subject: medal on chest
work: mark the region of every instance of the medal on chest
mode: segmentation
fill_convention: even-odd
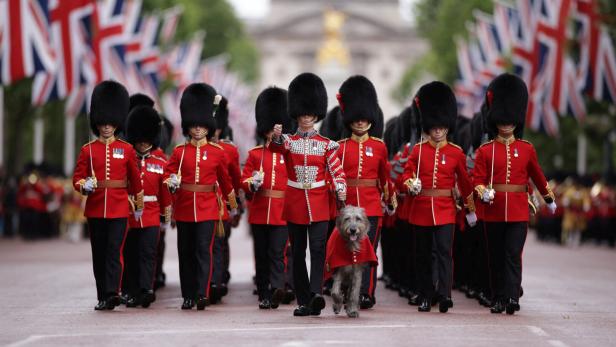
[[[158,174],[163,174],[163,170],[162,166],[158,164],[148,163],[147,163],[146,167],[146,171]]]
[[[514,148],[514,157],[517,158],[519,157],[518,150],[517,148]]]
[[[373,148],[369,146],[367,146],[365,152],[367,157],[373,157],[374,153],[373,155]]]
[[[280,164],[284,164],[284,160],[283,156],[280,156],[279,164],[280,162]]]
[[[122,148],[114,148],[113,150],[112,157],[118,159],[123,159],[124,157],[124,149]]]
[[[207,160],[207,150],[206,152],[204,149],[203,154],[201,159],[203,160]]]
[[[444,165],[446,164],[446,159],[445,154],[442,154],[441,160],[441,164]]]

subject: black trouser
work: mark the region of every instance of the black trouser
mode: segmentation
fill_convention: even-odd
[[[493,294],[496,299],[510,299],[519,300],[522,277],[522,253],[527,234],[528,222],[486,222],[485,226],[488,237],[488,242],[490,258],[491,277]]]
[[[322,290],[327,237],[328,221],[323,221],[305,225],[288,223],[288,229],[292,247],[293,259],[294,288],[296,292],[297,300],[299,305],[307,305],[314,293],[322,294]],[[311,258],[311,270],[309,279],[306,263],[306,249],[308,245],[308,238]]]
[[[437,226],[421,226],[413,225],[415,233],[416,275],[416,284],[420,297],[431,300],[435,293],[435,287],[433,281],[433,273],[435,273],[437,280],[436,286],[439,297],[451,297],[452,277],[452,248],[454,228],[454,224],[448,224]],[[435,258],[433,262],[433,240]]]
[[[164,257],[166,246],[166,230],[160,230],[159,240],[156,255],[157,261],[156,259],[155,278],[158,278],[164,274],[163,268],[164,262]]]
[[[393,261],[391,252],[392,246],[392,236],[393,228],[386,227],[382,227],[381,238],[380,242],[382,251],[381,262],[383,271],[383,275],[388,275],[391,279],[392,263]]]
[[[213,253],[213,262],[214,260],[212,279],[212,284],[219,285],[227,282],[225,279],[229,264],[229,240],[231,228],[231,224],[227,221],[223,221],[224,231],[224,236],[215,236],[214,240]]]
[[[215,221],[191,222],[181,222],[177,222],[178,233],[177,246],[178,246],[179,266],[181,290],[183,297],[192,299],[198,296],[209,296],[209,286],[211,281],[212,269],[212,254],[213,250]]]
[[[470,234],[469,226],[466,226],[466,230],[462,230],[456,223],[454,228],[453,251],[454,281],[458,289],[463,285],[470,286],[471,284],[471,265],[472,259],[471,248],[472,240]]]
[[[369,295],[374,298],[376,286],[376,280],[377,266],[375,265],[373,266],[366,266],[363,271],[361,287],[360,293]],[[379,221],[381,217],[368,217],[370,223],[370,227],[368,231],[368,236],[375,252],[377,251],[379,241],[380,237],[380,230]]]
[[[487,238],[483,221],[478,220],[476,225],[471,228],[467,227],[471,241],[470,256],[471,256],[470,271],[471,284],[473,288],[482,292],[489,297],[491,296],[489,259],[487,243]]]
[[[124,249],[125,268],[123,280],[122,292],[136,297],[141,292],[153,289],[157,259],[157,250],[160,234],[160,230],[159,226],[153,226],[151,227],[129,229]]]
[[[286,241],[285,247],[285,251],[284,256],[285,254],[284,262],[285,260],[285,284],[289,289],[294,289],[293,263],[293,259],[292,248],[289,240]],[[287,230],[287,236],[288,234],[288,228]]]
[[[285,284],[284,277],[284,271],[285,267],[284,258],[284,253],[286,249],[286,245],[289,237],[287,227],[283,226],[256,224],[251,224],[254,239],[255,249],[256,281],[259,300],[271,299],[272,289],[283,289]]]
[[[127,232],[127,218],[116,218],[112,219],[94,218],[88,218],[88,226],[91,244],[93,264],[93,269],[96,283],[98,300],[103,300],[112,295],[116,295],[120,292],[123,269],[123,259],[122,254]]]

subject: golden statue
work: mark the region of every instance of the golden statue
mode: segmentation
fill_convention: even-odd
[[[333,61],[342,66],[348,66],[350,61],[350,56],[347,48],[344,44],[342,37],[342,29],[345,19],[345,15],[341,12],[333,9],[329,9],[324,12],[324,20],[325,42],[322,44],[317,53],[317,60],[320,65],[325,65]]]

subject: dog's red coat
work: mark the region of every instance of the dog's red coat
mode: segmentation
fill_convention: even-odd
[[[328,240],[326,254],[324,279],[327,279],[331,277],[335,269],[339,267],[355,264],[368,263],[371,265],[378,265],[378,260],[371,243],[368,237],[364,237],[361,241],[360,252],[351,252],[348,248],[345,240],[339,233],[337,228],[335,228]]]

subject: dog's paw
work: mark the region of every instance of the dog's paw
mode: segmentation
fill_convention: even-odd
[[[342,305],[343,299],[343,298],[341,294],[339,293],[332,293],[331,295],[334,303],[338,304],[338,306],[339,308],[341,303]]]
[[[359,312],[357,311],[349,311],[351,312],[347,312],[347,316],[350,318],[358,318],[359,316]]]
[[[341,309],[341,305],[339,304],[334,304],[332,305],[333,309],[333,312],[337,315],[339,314]]]

